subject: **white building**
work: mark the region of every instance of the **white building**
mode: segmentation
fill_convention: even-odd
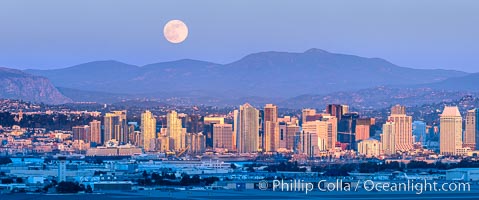
[[[468,152],[462,147],[462,119],[461,115],[457,106],[446,106],[443,112],[440,117],[440,153],[443,155],[462,155]]]
[[[360,155],[364,155],[368,157],[375,157],[380,155],[382,151],[382,145],[380,141],[373,139],[366,139],[368,140],[363,140],[358,143],[358,152]]]

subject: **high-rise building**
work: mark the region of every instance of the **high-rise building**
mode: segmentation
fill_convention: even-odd
[[[381,141],[382,147],[384,154],[389,155],[394,154],[396,153],[396,149],[395,140],[397,137],[395,136],[396,134],[396,127],[395,122],[391,121],[387,121],[384,125],[383,123],[381,138]]]
[[[233,150],[233,128],[232,124],[214,124],[213,127],[213,133],[214,131],[213,140],[213,147],[216,148],[223,148],[229,150]]]
[[[143,141],[143,139],[141,131],[132,130],[132,125],[129,126],[130,130],[129,135],[130,144],[131,144],[138,147],[142,147],[144,146]]]
[[[187,133],[186,136],[186,145],[188,149],[188,153],[196,155],[199,154],[204,153],[206,148],[205,143],[205,136],[201,133]]]
[[[314,109],[303,109],[302,112],[302,123],[305,123],[307,121],[307,117],[309,116],[313,116],[316,115],[316,110]]]
[[[81,140],[85,142],[90,142],[90,137],[88,137],[90,133],[90,127],[88,125],[84,125],[82,126],[76,126],[72,127],[72,130],[73,140]]]
[[[443,112],[440,117],[440,153],[443,155],[462,155],[462,119],[461,115],[457,106],[446,106]]]
[[[322,119],[323,120],[310,121],[303,124],[302,129],[304,133],[308,133],[312,134],[311,137],[317,137],[313,140],[318,142],[313,145],[313,150],[317,155],[321,151],[325,151],[334,150],[337,139],[337,118],[333,116],[329,116]]]
[[[143,147],[143,138],[138,138],[140,139],[135,138],[138,136],[141,136],[141,134],[137,134],[134,132],[141,132],[136,130],[137,125],[132,123],[128,123],[128,136],[129,144],[135,145],[135,146],[139,147]]]
[[[360,118],[358,119],[357,120],[355,130],[355,140],[358,141],[369,139],[370,135],[371,119],[369,118]]]
[[[276,106],[272,104],[267,104],[264,108],[264,144],[263,150],[267,152],[276,152],[279,147],[280,138],[279,133],[279,125],[277,121],[278,117],[277,110],[277,106]]]
[[[412,124],[412,130],[414,138],[414,142],[416,143],[425,144],[426,142],[426,123],[422,121],[414,121]]]
[[[326,151],[335,146],[335,142],[328,140],[333,138],[327,136],[333,136],[333,122],[323,121],[316,120],[318,121],[312,121],[304,123],[302,127],[302,133],[301,137],[303,146],[302,151],[310,156],[317,155],[322,151]],[[327,144],[332,143],[334,144]],[[327,145],[333,145],[332,146]]]
[[[237,139],[239,131],[239,110],[234,110],[233,113],[233,149],[236,150],[237,150],[238,146],[238,141]]]
[[[115,137],[120,144],[127,144],[128,142],[128,135],[127,116],[127,111],[125,110],[121,110],[119,111],[113,111],[114,114],[118,116],[119,116],[120,124],[120,130]]]
[[[102,143],[106,144],[107,141],[114,140],[118,141],[120,143],[124,143],[124,144],[128,143],[128,131],[126,119],[126,110],[122,110],[124,111],[114,111],[111,113],[106,113],[104,119],[104,139]]]
[[[288,150],[286,149],[288,140],[287,135],[287,126],[286,122],[278,122],[279,124],[279,144],[278,149]]]
[[[371,139],[366,139],[359,142],[358,145],[358,152],[360,155],[364,155],[367,157],[376,157],[380,155],[382,151],[382,144],[380,141],[373,139],[369,138]]]
[[[319,154],[318,143],[318,137],[316,133],[317,127],[317,123],[313,122],[305,122],[307,123],[303,124],[306,128],[301,131],[299,138],[299,142],[298,149],[300,153],[304,153],[305,154],[309,157],[313,157]]]
[[[264,108],[264,121],[268,121],[277,122],[278,116],[278,109],[276,105],[272,104],[266,104]]]
[[[319,138],[318,140],[322,140],[325,142],[322,142],[324,146],[321,150],[325,150],[327,151],[334,150],[337,140],[337,126],[338,122],[336,117],[334,116],[324,116],[322,120],[318,123],[320,123],[320,129],[318,134]]]
[[[155,148],[151,143],[156,141],[157,136],[156,135],[156,120],[153,115],[149,110],[147,110],[141,114],[141,134],[143,147],[145,151],[151,151],[155,150]]]
[[[286,135],[284,139],[286,139],[286,149],[292,151],[298,150],[297,149],[299,141],[299,136],[301,132],[300,129],[300,127],[296,124],[290,123],[292,124],[286,124]]]
[[[356,133],[355,135],[357,121],[359,117],[359,113],[355,112],[350,112],[342,115],[341,119],[340,121],[338,117],[339,124],[338,122],[338,141],[347,147],[347,149],[354,149],[356,146]]]
[[[173,141],[173,149],[171,150],[179,151],[184,150],[186,147],[186,143],[185,139],[186,135],[186,129],[182,128],[182,123],[181,119],[178,118],[178,113],[173,110],[168,112],[167,117],[167,136],[171,138]]]
[[[192,133],[198,133],[202,131],[203,127],[203,123],[199,114],[192,114],[187,116],[186,124],[187,132]]]
[[[204,117],[203,120],[203,133],[206,137],[206,147],[208,148],[212,148],[214,147],[213,142],[214,144],[214,132],[213,128],[214,124],[224,124],[224,118],[222,117]]]
[[[240,153],[250,153],[257,152],[261,143],[259,136],[259,111],[249,104],[245,103],[247,104],[241,105],[238,113],[237,126],[236,141],[237,151]]]
[[[347,113],[349,113],[349,106],[345,105],[335,104],[328,104],[326,108],[326,113],[331,114],[329,115],[334,116],[340,120],[341,120],[343,115]]]
[[[120,132],[121,128],[120,127],[120,117],[112,113],[106,113],[104,117],[104,139],[102,143],[105,144],[109,141],[115,139],[116,132]]]
[[[89,123],[90,129],[90,142],[93,142],[97,144],[98,145],[102,143],[101,130],[101,122],[97,120],[94,120]]]
[[[476,144],[475,148],[472,149],[479,150],[479,123],[477,121],[479,118],[479,110],[477,109],[476,108],[475,126],[475,144]]]
[[[396,105],[392,107],[391,110],[391,115],[406,115],[406,110],[405,106],[397,105]]]
[[[406,115],[406,111],[404,106],[396,105],[391,108],[391,114],[388,118],[389,121],[393,121],[395,125],[395,150],[398,151],[402,151],[404,152],[412,149],[413,147],[412,123],[412,117]]]
[[[463,145],[464,147],[468,147],[472,150],[479,149],[479,148],[477,148],[479,136],[479,123],[477,123],[477,119],[479,118],[479,113],[478,109],[467,110],[465,125],[464,143]]]
[[[349,113],[349,106],[347,105],[341,105],[342,107],[342,114]]]
[[[296,137],[298,136],[300,132],[300,128],[296,123],[288,122],[289,123],[283,122],[279,122],[279,148],[277,148],[282,150],[280,151],[286,151],[293,152],[297,141],[295,141]]]
[[[204,117],[203,120],[204,124],[224,124],[224,117]]]
[[[167,152],[171,150],[172,148],[171,144],[173,143],[172,139],[168,137],[165,135],[160,135],[157,140],[156,149],[158,151],[163,152]]]

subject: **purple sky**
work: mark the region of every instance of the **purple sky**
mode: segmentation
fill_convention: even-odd
[[[479,72],[479,1],[428,0],[350,1],[335,0],[327,1],[281,1],[275,0],[253,1],[236,0],[228,1],[158,1],[86,0],[70,1],[58,0],[30,1],[16,0],[14,1],[0,1],[0,66],[23,69],[28,68],[44,69],[65,67],[91,61],[112,59],[137,65],[188,58],[224,63],[232,62],[250,53],[262,51],[282,51],[301,52],[313,47],[339,53],[351,54],[368,57],[380,57],[402,66],[417,68],[436,68],[455,69],[470,72]],[[170,44],[162,36],[164,23],[172,19],[180,19],[189,26],[189,36],[186,41],[180,44]]]

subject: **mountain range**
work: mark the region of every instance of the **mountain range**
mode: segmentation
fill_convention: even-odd
[[[39,70],[32,69],[23,71],[33,77],[45,77],[66,96],[65,101],[70,98],[76,101],[95,101],[103,103],[108,103],[126,99],[145,98],[163,101],[178,98],[187,99],[190,103],[231,104],[246,100],[262,102],[264,101],[281,102],[289,100],[299,100],[302,106],[309,103],[304,100],[312,96],[324,96],[330,94],[354,92],[360,90],[366,89],[379,91],[378,86],[389,88],[409,88],[427,93],[438,90],[464,91],[478,91],[479,75],[453,70],[431,69],[416,69],[398,66],[380,58],[369,58],[328,52],[320,49],[311,49],[301,53],[279,52],[270,51],[250,54],[235,62],[223,64],[187,59],[157,63],[141,66],[132,65],[112,60],[91,62],[61,69]],[[313,98],[309,104],[319,99]]]
[[[12,69],[0,67],[0,97],[8,99],[20,99],[28,101],[39,102],[46,102],[54,104],[67,103],[72,101],[70,98],[66,97],[60,93],[54,85],[46,78],[25,73],[19,70]]]

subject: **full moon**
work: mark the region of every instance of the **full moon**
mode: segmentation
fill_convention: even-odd
[[[180,20],[170,20],[164,27],[164,36],[166,39],[167,40],[172,43],[180,43],[184,41],[187,38],[188,34],[188,28],[184,22]]]

